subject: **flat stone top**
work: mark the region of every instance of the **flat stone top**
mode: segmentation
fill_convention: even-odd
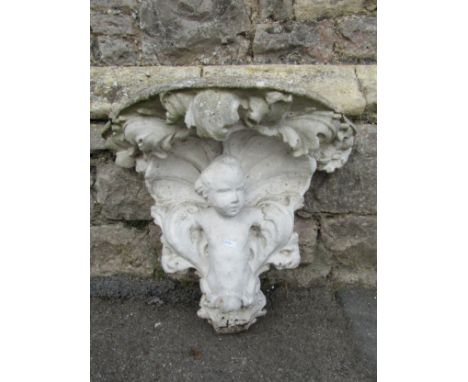
[[[245,66],[199,66],[177,67],[162,66],[146,67],[91,67],[91,119],[107,119],[124,107],[155,94],[172,89],[213,87],[234,88],[271,88],[305,96],[322,102],[331,108],[350,116],[359,116],[364,112],[365,108],[376,101],[376,65],[361,66],[347,65],[249,65]]]

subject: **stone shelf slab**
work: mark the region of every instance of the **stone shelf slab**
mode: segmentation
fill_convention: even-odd
[[[181,87],[199,86],[203,87],[212,86],[229,88],[270,87],[282,88],[286,91],[299,91],[312,97],[318,94],[336,109],[349,116],[356,117],[363,114],[369,102],[374,102],[376,91],[375,69],[376,65],[247,65],[245,66],[186,66],[180,67],[163,66],[141,67],[91,67],[91,97],[90,113],[91,119],[100,120],[107,120],[113,109],[117,109],[121,105],[130,102],[134,96],[145,89],[159,87],[163,89],[175,83],[180,83]]]

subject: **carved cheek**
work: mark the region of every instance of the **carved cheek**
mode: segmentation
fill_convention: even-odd
[[[223,195],[218,192],[210,191],[208,195],[208,202],[213,206],[218,206],[223,204]]]
[[[225,205],[229,204],[229,195],[226,193],[218,193],[217,196],[216,201],[217,199],[217,204],[221,206],[225,206]]]

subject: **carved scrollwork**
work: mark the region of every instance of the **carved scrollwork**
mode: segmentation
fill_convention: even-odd
[[[151,212],[154,220],[162,229],[163,254],[161,259],[164,270],[170,274],[192,268],[199,274],[202,294],[198,316],[208,319],[218,332],[233,332],[247,329],[264,312],[265,298],[260,289],[259,275],[271,266],[281,269],[296,268],[300,262],[298,235],[294,231],[294,211],[302,206],[303,196],[309,187],[313,173],[317,170],[331,172],[343,166],[350,154],[356,130],[347,118],[322,103],[302,96],[273,89],[230,89],[220,88],[196,89],[192,88],[161,92],[125,108],[115,115],[112,124],[112,134],[108,138],[108,146],[117,151],[116,164],[129,168],[135,166],[136,170],[144,174],[147,187],[155,202]]]

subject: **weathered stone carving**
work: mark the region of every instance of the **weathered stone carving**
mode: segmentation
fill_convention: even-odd
[[[300,207],[315,170],[331,172],[340,167],[348,160],[356,131],[351,123],[319,98],[272,89],[195,88],[179,86],[172,90],[150,92],[119,109],[113,115],[111,134],[106,143],[116,151],[116,163],[144,174],[146,185],[155,202],[151,212],[155,222],[161,227],[163,248],[161,262],[167,273],[183,272],[193,267],[199,276],[202,295],[198,316],[207,319],[217,332],[228,333],[245,330],[264,314],[265,297],[260,289],[259,275],[272,265],[279,269],[296,268],[300,261],[298,235],[294,231],[294,211]]]

